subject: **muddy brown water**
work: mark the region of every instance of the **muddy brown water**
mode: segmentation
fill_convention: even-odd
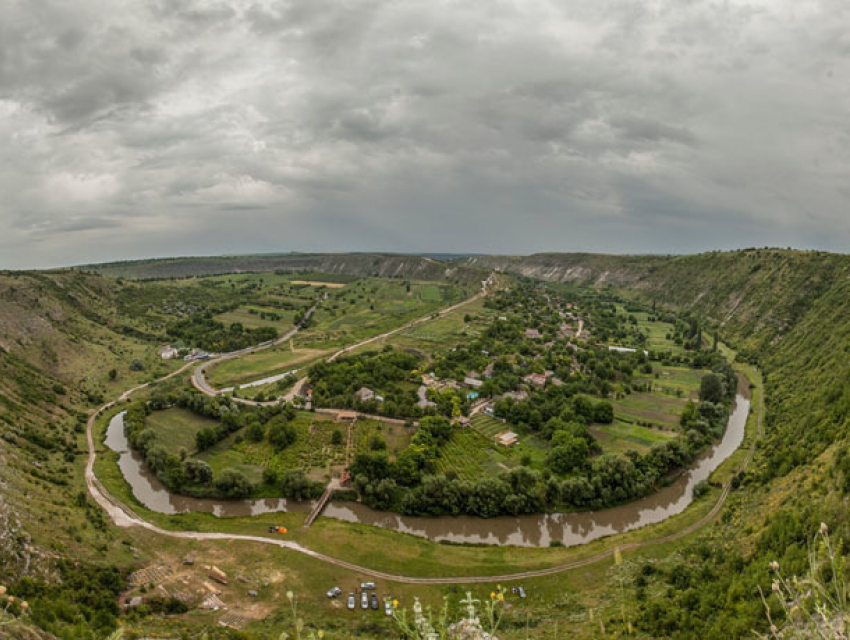
[[[347,502],[330,502],[321,515],[344,521],[368,525],[423,537],[436,542],[442,542],[545,547],[556,541],[566,546],[578,545],[606,536],[624,532],[660,522],[683,511],[693,500],[693,486],[706,478],[741,445],[751,402],[745,389],[740,389],[723,438],[701,455],[693,465],[679,475],[672,484],[645,498],[601,511],[543,514],[484,519],[470,516],[440,517],[431,518],[408,516],[374,510],[359,503]],[[151,510],[171,514],[199,511],[222,517],[253,515],[283,511],[308,512],[312,503],[288,501],[284,499],[237,500],[232,501],[191,498],[170,493],[147,467],[139,454],[130,450],[123,429],[123,414],[118,414],[110,422],[105,442],[109,448],[120,453],[119,465],[136,498]]]
[[[136,498],[142,504],[153,511],[166,514],[177,514],[191,512],[199,512],[210,513],[218,517],[232,517],[258,515],[276,512],[310,512],[311,503],[274,498],[246,500],[232,500],[200,499],[171,493],[148,467],[139,453],[131,450],[124,432],[124,411],[113,417],[110,421],[104,442],[106,446],[119,454],[118,466]]]

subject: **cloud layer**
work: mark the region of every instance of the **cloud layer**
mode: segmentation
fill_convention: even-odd
[[[155,255],[294,250],[472,251],[510,253],[541,251],[678,252],[753,245],[789,245],[847,251],[850,243],[850,6],[843,0],[690,1],[480,2],[362,0],[138,2],[114,0],[9,0],[0,31],[0,268],[23,268]]]

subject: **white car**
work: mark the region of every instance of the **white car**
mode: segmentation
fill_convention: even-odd
[[[384,604],[385,615],[389,617],[393,615],[393,609],[391,600],[387,599]]]
[[[351,610],[355,609],[356,605],[356,600],[355,595],[354,593],[350,593],[348,597],[347,608]]]
[[[341,588],[337,586],[336,586],[331,589],[326,594],[328,598],[334,598],[339,596],[342,592]]]
[[[368,609],[369,607],[369,602],[368,595],[366,591],[362,591],[361,594],[361,608],[364,609]]]

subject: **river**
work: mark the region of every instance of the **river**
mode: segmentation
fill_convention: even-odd
[[[438,542],[468,543],[533,547],[545,547],[556,541],[566,546],[580,545],[602,537],[635,529],[662,521],[683,511],[693,500],[693,486],[706,478],[741,445],[751,402],[740,389],[723,438],[706,451],[670,485],[647,497],[619,506],[594,512],[542,514],[485,519],[468,516],[424,518],[377,511],[358,503],[348,502],[330,502],[321,515],[349,522],[355,522],[419,536]],[[104,444],[120,454],[119,465],[136,498],[149,509],[162,513],[173,514],[195,511],[211,513],[220,517],[242,516],[284,511],[305,512],[310,511],[311,503],[290,501],[283,499],[231,500],[196,499],[170,493],[147,467],[139,454],[129,450],[123,427],[123,412],[111,419]]]

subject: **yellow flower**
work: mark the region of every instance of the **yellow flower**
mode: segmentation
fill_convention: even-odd
[[[504,595],[503,593],[499,593],[498,595],[498,599],[501,601],[504,601]]]
[[[495,592],[491,592],[490,594],[490,598],[492,599],[495,598]]]
[[[393,609],[394,608],[398,608],[399,602],[397,599],[394,599],[392,602]]]

